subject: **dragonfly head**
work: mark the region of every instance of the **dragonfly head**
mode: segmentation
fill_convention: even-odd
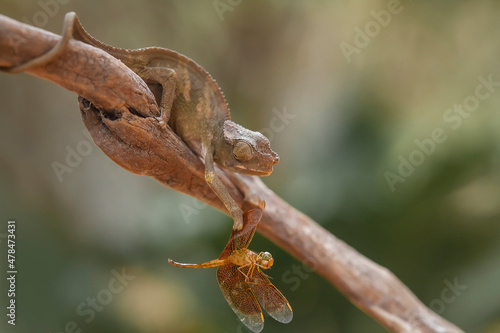
[[[266,269],[270,268],[273,265],[274,261],[274,260],[272,256],[269,252],[260,252],[257,259],[257,263],[261,268]]]

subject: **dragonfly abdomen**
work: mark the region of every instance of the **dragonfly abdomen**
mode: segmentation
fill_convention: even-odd
[[[168,262],[173,265],[178,267],[191,268],[209,268],[221,266],[226,264],[228,262],[224,259],[217,259],[204,263],[200,264],[196,264],[182,263],[176,262],[168,258]]]

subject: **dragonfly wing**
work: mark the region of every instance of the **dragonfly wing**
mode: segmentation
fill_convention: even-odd
[[[238,249],[247,248],[251,241],[254,235],[257,225],[261,219],[263,214],[262,209],[258,208],[251,208],[253,209],[243,210],[243,217],[244,227],[242,231],[236,232],[233,231],[232,237],[236,237],[236,246]]]
[[[254,332],[259,332],[263,329],[264,323],[264,318],[261,309],[253,292],[249,286],[245,281],[245,277],[238,270],[238,266],[231,264],[226,264],[228,265],[220,266],[217,270],[217,278],[221,290],[226,300],[232,309],[243,323]]]
[[[254,293],[260,304],[269,315],[276,320],[283,323],[289,323],[293,317],[293,312],[287,300],[279,290],[271,283],[266,275],[256,269],[252,275],[253,284],[251,284]]]
[[[255,232],[255,230],[262,217],[265,206],[265,202],[260,196],[260,195],[254,192],[249,192],[246,196],[243,201],[241,208],[243,213],[243,229],[237,232],[233,231],[232,237],[236,238],[236,247],[239,249],[247,248],[251,241]]]
[[[264,201],[260,201],[260,207],[256,204],[244,204],[249,202],[244,202],[242,207],[243,213],[243,229],[238,231],[233,229],[227,245],[225,249],[219,258],[222,259],[228,256],[233,250],[247,248],[251,241],[255,233],[257,225],[262,218]]]
[[[234,250],[239,249],[247,248],[251,241],[255,233],[257,224],[260,220],[262,216],[262,210],[258,208],[253,208],[243,212],[244,229],[240,231],[233,230],[228,242],[225,248],[219,257],[219,259],[226,259],[231,255]]]

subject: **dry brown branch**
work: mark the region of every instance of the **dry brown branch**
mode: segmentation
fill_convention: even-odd
[[[67,51],[51,63],[41,67],[28,70],[29,73],[54,82],[86,98],[79,101],[83,120],[95,142],[107,155],[122,167],[134,173],[153,177],[165,185],[201,200],[226,213],[224,206],[208,187],[204,179],[204,166],[198,157],[168,128],[161,128],[155,118],[159,113],[152,95],[143,81],[119,61],[102,51],[77,41],[71,41]],[[462,332],[461,330],[425,307],[404,284],[399,281],[389,270],[370,261],[303,214],[290,206],[265,186],[259,178],[228,174],[219,169],[219,174],[233,196],[240,205],[248,189],[258,192],[266,200],[266,209],[258,231],[319,273],[336,287],[353,303],[393,332]],[[23,63],[50,50],[57,43],[59,36],[37,29],[0,15],[0,67],[7,68]]]

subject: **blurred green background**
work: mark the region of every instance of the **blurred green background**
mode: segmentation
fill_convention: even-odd
[[[211,73],[226,94],[234,120],[248,128],[266,133],[282,159],[272,175],[264,180],[271,189],[366,256],[391,270],[428,306],[468,332],[500,332],[500,85],[500,40],[500,1],[245,1],[104,1],[56,0],[26,1],[2,0],[0,13],[59,34],[65,12],[76,11],[87,30],[104,43],[127,48],[158,46],[171,48],[194,59]],[[168,332],[246,332],[222,297],[213,270],[183,270],[168,265],[167,257],[184,262],[203,262],[217,257],[227,241],[232,221],[223,214],[144,177],[130,174],[113,163],[89,139],[80,117],[75,94],[33,76],[0,74],[0,216],[1,276],[5,276],[7,219],[17,220],[17,326],[9,326],[2,310],[0,332]],[[294,320],[286,326],[267,317],[264,332],[383,332],[387,331],[347,301],[342,295],[320,277],[301,268],[302,264],[258,234],[251,248],[272,252],[277,263],[269,273],[294,309]],[[0,308],[6,309],[6,277],[0,279]],[[123,269],[129,277],[118,292],[115,278]],[[52,163],[65,164],[72,170],[57,176]],[[81,152],[67,164],[66,158],[71,150]],[[278,121],[272,119],[285,112],[293,116]],[[87,303],[97,297],[95,310]]]

